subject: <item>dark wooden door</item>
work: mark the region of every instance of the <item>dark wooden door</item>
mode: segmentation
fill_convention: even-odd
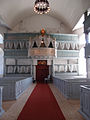
[[[44,78],[48,77],[49,73],[49,66],[47,65],[37,65],[36,68],[36,78],[37,82],[44,83]]]

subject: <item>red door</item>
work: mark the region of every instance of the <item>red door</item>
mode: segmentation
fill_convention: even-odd
[[[44,83],[44,78],[48,77],[49,73],[49,66],[47,65],[37,65],[36,68],[36,78],[37,82]]]

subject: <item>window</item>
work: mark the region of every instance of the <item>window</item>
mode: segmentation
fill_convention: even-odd
[[[0,33],[0,44],[4,43],[3,42],[3,37]]]

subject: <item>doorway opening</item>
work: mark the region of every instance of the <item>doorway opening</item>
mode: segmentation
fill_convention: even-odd
[[[49,73],[49,65],[47,65],[47,60],[40,60],[36,61],[39,63],[36,65],[36,79],[37,83],[44,83],[44,79],[48,77]]]

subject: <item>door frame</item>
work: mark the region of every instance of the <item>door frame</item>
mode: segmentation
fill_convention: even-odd
[[[44,78],[48,77],[49,73],[49,65],[36,65],[36,81],[42,83],[44,83]],[[40,77],[40,81],[39,79]],[[40,69],[39,70],[39,68],[40,68]],[[38,79],[38,77],[39,77],[39,78]]]

